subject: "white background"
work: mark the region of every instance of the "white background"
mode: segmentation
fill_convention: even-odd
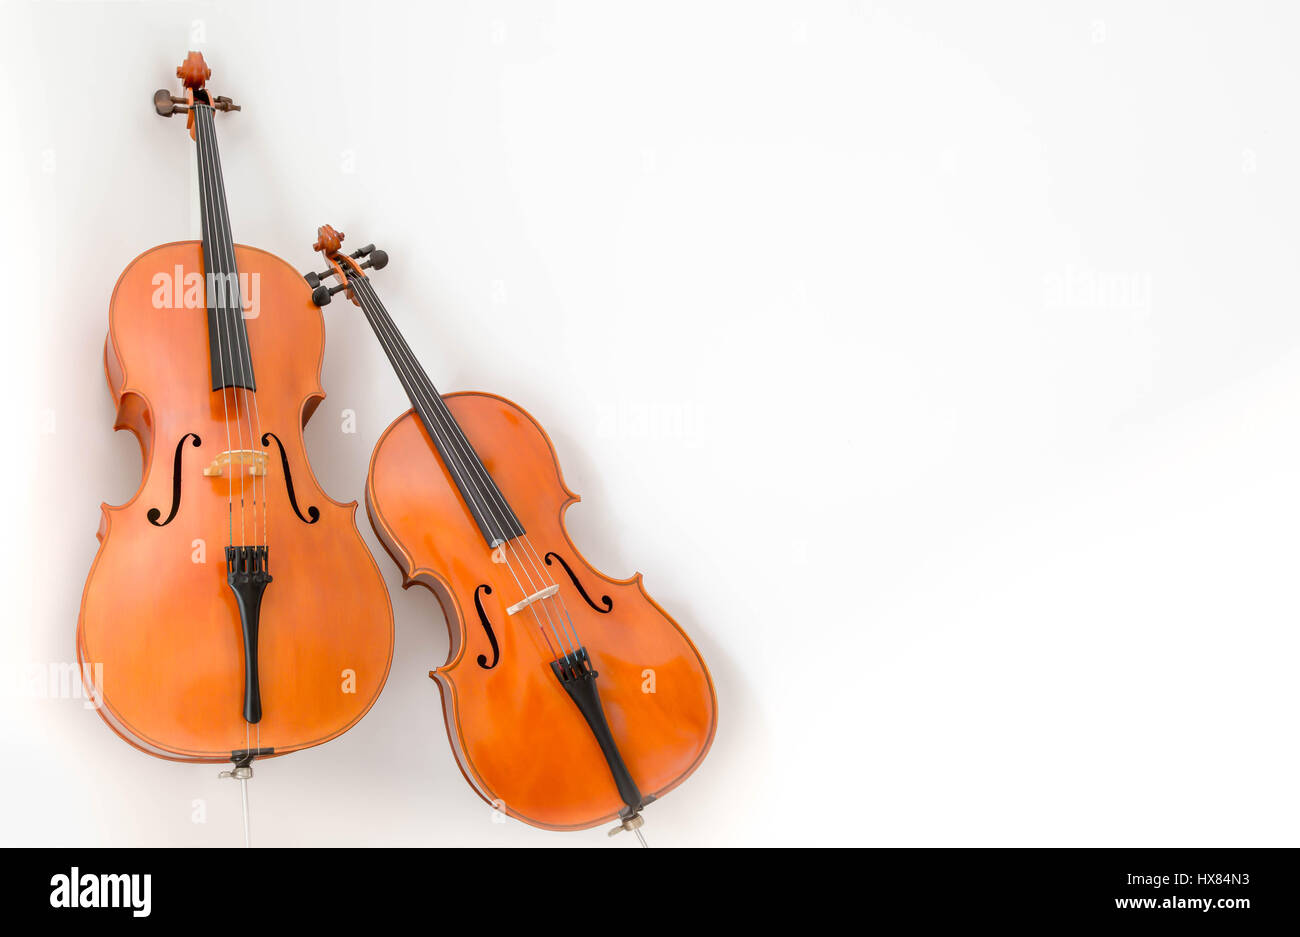
[[[208,768],[152,760],[121,743],[79,699],[46,699],[32,673],[73,658],[78,603],[103,502],[127,501],[140,481],[135,440],[117,433],[100,363],[108,299],[121,268],[148,246],[198,234],[192,145],[179,122],[156,118],[150,99],[191,47],[214,69],[210,87],[245,107],[218,122],[235,237],[312,269],[314,229],[325,221],[392,254],[378,288],[440,389],[494,390],[529,408],[553,436],[569,485],[585,498],[569,515],[573,538],[601,570],[644,581],[695,639],[716,678],[721,720],[711,755],[689,782],[646,812],[651,845],[804,844],[1295,845],[1300,440],[1295,8],[1280,4],[964,3],[4,3],[0,95],[6,425],[0,841],[6,844],[239,844],[239,789]],[[400,591],[395,565],[378,554],[394,596],[398,647],[386,690],[368,717],[338,741],[258,767],[251,789],[255,844],[551,845],[632,848],[634,840],[497,823],[455,769],[429,671],[446,656],[446,628],[429,593]],[[316,475],[335,498],[360,498],[371,446],[407,401],[358,310],[339,301],[326,309],[325,400],[305,434]]]

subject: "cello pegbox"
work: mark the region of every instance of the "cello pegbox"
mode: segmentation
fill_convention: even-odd
[[[191,91],[197,91],[203,89],[206,82],[211,76],[211,70],[207,65],[201,53],[191,50],[184,61],[176,68],[176,76],[181,79],[185,88]]]
[[[183,95],[174,95],[166,89],[159,89],[154,96],[154,107],[159,116],[170,117],[177,113],[188,114],[187,125],[191,135],[195,137],[194,120],[194,108],[196,104],[203,104],[224,112],[242,110],[228,96],[211,96],[205,86],[212,73],[200,52],[190,51],[185,60],[176,68],[176,73],[182,84]]]
[[[316,241],[313,245],[313,250],[320,252],[329,260],[339,253],[342,242],[345,237],[344,233],[338,231],[329,225],[323,225],[318,228],[318,236]]]
[[[371,244],[357,250],[348,255],[342,254],[342,245],[345,235],[328,224],[318,228],[318,237],[312,248],[324,256],[330,267],[325,271],[305,274],[304,278],[313,289],[312,300],[318,306],[327,305],[334,294],[346,289],[348,298],[360,305],[348,283],[348,273],[364,278],[363,270],[367,268],[382,269],[388,263],[388,255]],[[338,278],[339,283],[331,288],[322,282],[332,275]],[[358,258],[366,258],[359,263]]]
[[[361,261],[347,264],[354,269],[383,269],[387,264],[389,259],[386,252],[376,248],[373,242],[353,251],[345,257],[341,252],[342,242],[346,236],[327,224],[318,228],[318,238],[312,248],[324,254],[328,261]],[[327,274],[320,274],[321,278]]]
[[[334,294],[342,290],[348,290],[348,297],[355,300],[348,286],[346,274],[340,261],[356,264],[340,253],[344,234],[327,225],[322,225],[318,230],[318,237],[312,248],[323,255],[329,267],[320,273],[310,272],[304,275],[304,279],[312,289],[312,301],[319,307],[327,305]],[[339,283],[331,287],[322,282],[332,276],[338,277]]]

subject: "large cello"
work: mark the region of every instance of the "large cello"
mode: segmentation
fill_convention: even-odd
[[[183,93],[159,90],[153,104],[162,117],[183,114],[197,153],[203,239],[167,243],[143,252],[121,274],[111,299],[103,365],[117,410],[115,429],[131,430],[141,447],[144,474],[137,493],[123,506],[102,506],[99,547],[83,591],[76,647],[88,692],[105,721],[129,744],[158,757],[191,762],[232,762],[231,776],[246,781],[254,759],[286,754],[333,739],[355,724],[370,708],[385,683],[393,649],[392,610],[385,583],[355,524],[356,503],[334,502],[319,486],[305,453],[302,428],[324,396],[319,380],[324,343],[323,318],[295,269],[268,252],[233,242],[215,131],[216,115],[240,107],[205,90],[210,73],[201,55],[193,51],[177,70]]]
[[[703,658],[681,627],[645,592],[639,574],[625,581],[609,578],[592,567],[573,544],[564,525],[564,513],[579,497],[565,486],[550,438],[532,416],[502,397],[483,393],[439,394],[403,338],[364,272],[386,266],[387,254],[371,245],[345,255],[340,232],[320,227],[315,247],[329,263],[325,271],[306,275],[319,305],[341,290],[363,311],[414,406],[385,429],[373,452],[366,488],[366,506],[376,534],[402,570],[406,588],[418,583],[432,590],[443,606],[451,633],[449,659],[430,674],[439,687],[450,741],[462,772],[476,792],[500,811],[533,825],[554,830],[578,830],[616,819],[611,833],[632,830],[643,843],[641,810],[683,781],[702,763],[716,728],[716,694]]]

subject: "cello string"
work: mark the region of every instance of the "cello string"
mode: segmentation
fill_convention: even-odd
[[[199,150],[205,178],[204,185],[213,212],[219,212],[218,193],[212,179],[213,173],[217,172],[212,154],[213,138],[211,131],[211,108],[206,105],[196,105],[196,131],[204,140]],[[218,268],[225,262],[219,244],[213,243],[215,257],[205,258],[205,266],[208,280],[207,287],[216,288],[221,273]],[[244,450],[242,417],[239,411],[239,399],[237,393],[232,390],[236,421],[236,438],[240,452]],[[239,484],[241,512],[241,541],[246,542],[245,499],[244,475],[241,471]],[[215,307],[219,334],[234,331],[234,324],[230,323],[226,329],[221,328],[226,312],[223,304],[219,303]],[[234,352],[231,337],[228,333],[225,338],[226,349],[229,353],[233,372]],[[225,370],[224,360],[219,357],[219,362],[222,372],[220,383],[224,385]],[[221,390],[224,407],[226,390],[223,385]],[[236,470],[231,464],[230,469],[232,480]],[[219,235],[213,241],[220,241]]]
[[[434,407],[435,414],[444,424],[446,435],[454,441],[460,450],[459,461],[477,470],[483,480],[483,490],[487,499],[494,497],[499,506],[496,511],[504,525],[513,514],[499,489],[492,480],[458,424],[444,408]],[[403,354],[413,365],[414,370],[419,374],[419,366],[411,349],[392,321],[366,277],[359,278],[372,302],[388,321],[390,332]],[[576,627],[563,600],[556,601],[559,594],[557,589],[557,594],[541,601],[555,602],[558,610],[556,615],[570,640],[575,654],[583,644],[577,633]],[[523,557],[538,575],[539,579],[548,587],[555,586],[554,580],[542,570],[540,560],[536,563],[523,552]],[[507,547],[519,557],[519,552],[511,545],[512,539],[506,539]],[[523,534],[524,539],[531,549],[531,541]],[[532,575],[528,574],[529,583],[533,584]],[[516,518],[517,529],[523,530]],[[519,538],[511,538],[517,543]],[[549,619],[550,613],[548,608],[547,613]],[[534,557],[537,550],[533,549]]]
[[[233,544],[233,474],[227,477],[228,499],[228,544]],[[231,450],[230,422],[225,390],[221,389],[221,395],[223,410],[223,420],[227,442],[227,451]],[[224,359],[222,317],[219,313],[216,317],[218,334],[217,347],[221,372],[225,371]],[[212,243],[210,219],[207,212],[201,212],[201,225],[206,243]],[[205,170],[203,156],[203,146],[197,147],[200,183],[206,193]],[[205,269],[211,265],[209,260],[205,258]],[[199,118],[196,114],[196,129],[200,123]],[[196,111],[202,112],[200,108],[196,105]]]
[[[577,633],[576,625],[573,621],[568,609],[567,604],[561,591],[557,589],[556,593],[552,596],[551,601],[556,602],[563,616],[568,622],[574,640],[579,648],[584,646]],[[532,548],[531,542],[525,534],[523,539],[536,556],[536,550]],[[554,580],[551,580],[550,585],[555,585]]]
[[[492,518],[500,523],[504,533],[509,533],[512,519],[516,526],[521,526],[492,483],[476,454],[466,441],[432,384],[425,377],[426,387],[419,388],[434,405],[430,407],[432,417],[436,418],[442,431],[440,437],[454,444],[460,452],[449,451],[449,455],[466,476],[466,481],[474,484],[490,511]],[[362,286],[375,312],[376,321],[381,324],[388,340],[407,363],[417,387],[421,369],[412,351],[384,308],[368,279],[361,277],[356,282]],[[483,480],[484,485],[472,477],[475,468]],[[501,537],[503,544],[509,544],[517,535],[506,537]]]
[[[478,493],[474,504],[481,509],[486,506],[485,517],[501,527],[500,544],[518,557],[509,534],[512,513],[502,501],[500,509],[493,504],[491,484],[472,449],[467,452],[457,440],[456,425],[444,408],[439,406],[435,388],[420,386],[419,377],[421,372],[417,361],[384,308],[366,278],[359,277],[353,281],[354,288],[359,283],[364,289],[364,296],[371,305],[367,312],[380,337],[393,346],[403,360],[402,369],[423,401],[429,403],[430,414],[439,424],[430,430],[437,433],[441,442],[455,444],[461,451],[455,452],[451,445],[446,445],[448,458],[454,462],[460,474]],[[472,477],[472,469],[476,466],[489,486],[485,487]],[[534,592],[537,584],[525,567],[525,573]]]
[[[513,516],[512,511],[465,436],[463,430],[450,414],[439,410],[439,417],[449,424],[448,434],[461,450],[463,461],[469,465],[472,471],[477,471],[483,480],[486,497],[499,504],[499,513],[504,519]],[[521,540],[532,552],[533,556],[523,555],[537,574],[539,579],[549,587],[556,583],[543,568],[541,559],[526,532],[513,539],[517,542]],[[393,324],[392,329],[396,341],[400,343],[405,355],[414,362],[415,357],[409,346]],[[367,278],[362,278],[373,302],[383,309],[382,305]],[[567,605],[561,602],[574,639],[580,645]]]
[[[233,235],[230,223],[218,148],[216,143],[214,122],[215,112],[210,106],[206,112],[212,141],[211,152],[215,167],[214,182],[220,196],[218,204],[226,213],[217,220],[222,233],[221,244],[229,262],[228,271],[231,314],[234,319],[231,330],[238,353],[237,362],[240,383],[246,385],[252,375],[251,348],[243,318],[243,307],[234,252]],[[250,450],[257,454],[261,434],[256,393],[245,386],[234,391],[237,399],[242,396],[245,411],[248,415],[250,431]],[[266,476],[254,474],[252,478],[253,500],[253,543],[258,540],[258,479],[261,478],[261,509],[263,513],[262,534],[263,545],[267,546],[266,529]],[[244,474],[241,455],[241,480]],[[248,407],[251,396],[252,408]],[[258,463],[254,461],[255,470]]]
[[[221,246],[226,251],[229,262],[229,292],[235,300],[231,303],[232,325],[231,331],[237,348],[242,344],[238,358],[239,379],[242,384],[252,383],[245,378],[252,378],[251,345],[243,315],[243,298],[239,285],[237,264],[234,253],[233,231],[230,224],[228,203],[215,135],[215,110],[209,107],[207,113],[212,141],[211,153],[216,169],[214,177],[220,196],[218,204],[224,213],[217,221],[222,230]],[[264,471],[262,475],[253,474],[253,542],[257,541],[258,517],[258,486],[260,477],[262,522],[261,528],[266,567],[269,572],[269,509],[267,491],[268,474]],[[244,386],[242,390],[245,410],[249,417],[250,433],[250,450],[255,454],[260,451],[261,441],[260,413],[256,391]],[[247,788],[247,781],[242,781],[245,791],[245,821],[246,845],[248,845]],[[261,750],[260,732],[261,724],[260,718],[255,727],[256,749]],[[240,471],[242,480],[244,474],[241,455]],[[255,457],[254,468],[260,467]],[[246,734],[246,750],[250,746]],[[249,411],[249,399],[253,407]]]
[[[498,513],[505,519],[514,515],[512,511],[465,436],[463,430],[450,414],[439,412],[438,416],[449,424],[447,435],[453,439],[461,450],[461,455],[472,471],[476,469],[483,479],[486,498],[495,500],[499,505]],[[554,579],[545,572],[539,555],[525,532],[513,539],[517,543],[521,540],[532,551],[533,557],[523,552],[524,558],[547,588],[556,585]],[[559,610],[557,616],[563,623],[567,621],[567,630],[575,648],[583,646],[566,604],[558,592],[548,600],[556,603]],[[407,358],[414,362],[416,358],[404,338],[396,329],[395,324],[391,324],[391,330]],[[367,278],[360,278],[373,302],[382,310],[382,305]],[[530,584],[533,578],[529,575]]]
[[[582,643],[577,634],[576,626],[573,622],[561,592],[557,590],[550,600],[556,602],[568,624],[575,642],[581,647]],[[529,561],[539,571],[539,577],[543,577],[547,582],[549,587],[555,585],[555,580],[542,570],[542,564],[536,550],[532,545],[531,541],[526,532],[519,538],[538,562]],[[525,557],[528,557],[528,553],[524,553]]]
[[[205,140],[204,148],[207,185],[210,194],[209,203],[214,214],[212,222],[214,256],[208,259],[208,286],[217,290],[215,309],[219,325],[219,334],[224,335],[225,349],[229,354],[232,374],[235,361],[234,324],[228,319],[223,286],[225,257],[221,248],[222,232],[219,225],[220,201],[214,178],[220,174],[213,154],[214,140],[211,107],[204,106],[200,108],[198,121]],[[224,387],[226,370],[223,362],[221,378],[223,401],[228,389],[234,406],[236,422],[236,440],[239,452],[243,450],[243,421],[237,389]],[[245,482],[242,472],[239,479],[241,514],[241,542],[246,542],[246,503]],[[230,468],[231,480],[236,475],[233,464]]]
[[[223,244],[229,252],[232,289],[237,300],[234,304],[234,314],[240,323],[244,323],[242,295],[240,291],[236,263],[234,255],[233,230],[231,229],[223,174],[220,170],[220,158],[214,139],[213,154],[219,168],[215,178],[221,194],[221,205],[226,208]],[[257,539],[258,478],[261,479],[262,540],[264,547],[268,545],[269,508],[267,502],[267,474],[253,475],[254,501],[254,543]],[[257,392],[244,387],[243,392],[246,412],[251,398],[252,408],[250,415],[251,448],[256,454],[262,444],[261,439],[260,415]],[[245,324],[243,329],[234,330],[236,345],[242,341],[243,346],[239,359],[240,379],[244,380],[246,363],[248,376],[252,378],[251,343]],[[209,119],[213,120],[215,112],[209,110]],[[266,562],[269,569],[269,553]]]
[[[383,313],[383,307],[363,276],[351,281],[360,303],[364,299],[363,309],[380,339],[386,345],[394,349],[394,360],[420,403],[425,403],[436,425],[429,427],[429,431],[437,436],[441,448],[446,450],[445,458],[465,480],[476,507],[483,511],[487,497],[465,468],[464,462],[448,444],[449,435],[446,428],[440,421],[437,406],[428,405],[429,392],[419,384],[419,366],[407,349],[405,353],[386,333],[396,332],[395,325],[389,320],[387,329],[381,323],[387,318]],[[501,546],[507,568],[515,580],[523,599],[540,591],[525,568],[523,573],[529,582],[529,588],[525,589],[510,559],[510,553],[514,552],[506,535],[509,531],[507,519],[490,510],[484,510],[484,516],[500,543],[492,543],[493,547]],[[577,648],[567,646],[548,609],[543,606],[547,621],[565,658],[570,659]],[[530,603],[530,610],[541,629],[541,619],[537,612],[536,603]],[[358,283],[366,286],[364,290],[355,288]],[[497,523],[502,527],[499,535],[496,529]],[[547,637],[548,647],[554,652]]]
[[[484,511],[484,518],[489,524],[492,534],[498,540],[490,546],[504,545],[508,548],[509,542],[505,535],[504,519],[484,510],[484,503],[480,499],[486,497],[465,470],[463,463],[446,444],[444,426],[436,425],[428,428],[448,451],[449,467],[461,476],[469,486],[467,493],[476,508]],[[387,346],[393,347],[381,324],[380,308],[370,304],[378,301],[371,290],[369,295],[355,287],[360,283],[364,283],[364,277],[350,280],[361,306],[376,333]],[[418,371],[411,368],[413,362],[396,353],[393,360],[399,371],[399,375],[405,379],[416,398],[417,404],[426,404],[427,395],[419,385]],[[534,582],[529,578],[530,589],[525,589],[505,550],[501,553],[506,559],[506,565],[521,592],[521,597],[525,597],[538,591]],[[553,620],[547,611],[548,623],[566,658],[570,657],[570,651],[566,649]],[[545,629],[535,607],[529,607],[545,639]],[[499,533],[495,526],[499,523],[503,525]],[[546,639],[549,648],[550,639]]]
[[[430,428],[437,436],[440,442],[449,443],[452,439],[441,419],[440,409],[434,403],[432,389],[421,386],[419,366],[410,353],[399,345],[400,337],[364,276],[350,281],[360,300],[365,300],[364,311],[381,340],[393,349],[395,361],[402,375],[407,379],[420,404],[428,405],[430,416],[438,421],[438,425]],[[469,471],[465,460],[447,445],[448,457],[456,471],[466,484],[472,486],[470,494],[475,508],[482,511],[496,540],[489,546],[507,545],[509,541],[509,518],[494,510],[488,499],[490,494],[480,486]],[[530,586],[536,585],[530,578]]]
[[[483,510],[482,493],[465,471],[463,465],[448,448],[448,455],[443,457],[453,474],[453,480],[459,474],[467,487],[463,489],[468,500],[478,509]],[[417,376],[409,372],[407,363],[395,356],[394,362],[405,381],[411,389],[418,409],[424,407],[426,402],[419,386]],[[507,544],[506,529],[497,530],[498,518],[485,511],[484,518],[490,529],[493,540],[490,545],[494,550]],[[503,548],[501,554],[522,598],[532,594],[537,591],[531,578],[527,590],[523,585],[510,560],[507,550]],[[384,331],[374,310],[364,302],[365,296],[357,290],[358,300],[381,341],[385,343]],[[555,655],[555,648],[547,634],[536,608],[530,606],[530,611],[551,653]],[[447,448],[442,427],[437,424],[430,426],[422,415],[421,419],[438,442],[440,449]],[[566,659],[570,656],[569,650],[563,646],[563,642],[551,616],[547,612],[547,622]]]
[[[509,558],[510,547],[505,519],[486,509],[486,495],[466,470],[462,461],[447,443],[446,427],[439,424],[427,427],[437,438],[446,452],[444,457],[451,468],[467,482],[466,493],[488,522],[492,534],[500,540],[491,546],[503,545],[507,548],[502,554],[506,559],[506,565],[523,598],[540,591],[525,569],[524,574],[529,581],[530,589],[525,589]],[[383,326],[382,307],[364,277],[348,276],[348,281],[371,325],[383,343],[393,349],[393,361],[419,404],[427,405],[432,418],[437,415],[437,407],[428,406],[428,394],[418,380],[418,367],[409,355],[403,355],[401,348],[394,345]],[[543,608],[552,632],[566,659],[570,658],[574,652],[567,648],[548,609]],[[528,606],[545,639],[546,635],[534,601]],[[359,284],[364,285],[368,289],[358,289]]]
[[[218,206],[224,213],[219,215],[217,223],[221,235],[219,247],[224,259],[226,282],[225,296],[227,307],[226,312],[230,317],[230,332],[234,345],[232,356],[232,375],[238,382],[232,390],[238,408],[241,404],[249,426],[248,451],[256,453],[256,435],[257,431],[248,402],[248,376],[245,366],[246,360],[251,367],[251,358],[248,353],[246,334],[242,320],[242,298],[239,288],[237,267],[233,250],[233,234],[229,225],[228,207],[215,132],[215,109],[209,108],[207,114],[214,167],[214,186],[219,193]],[[251,480],[253,544],[258,540],[258,475],[253,475]],[[243,484],[248,481],[241,450],[238,470]],[[246,535],[243,546],[249,544]]]
[[[224,286],[219,294],[227,308],[218,307],[218,323],[225,319],[228,312],[232,317],[227,323],[226,347],[230,354],[232,377],[235,370],[236,352],[238,348],[238,380],[246,384],[244,361],[246,356],[251,367],[251,350],[240,346],[239,335],[241,320],[233,317],[242,315],[242,302],[233,250],[233,235],[229,225],[228,209],[215,134],[214,121],[215,110],[210,106],[201,106],[195,126],[206,130],[208,169],[211,174],[209,189],[212,194],[211,204],[215,213],[217,266],[226,266]],[[230,389],[235,405],[237,436],[240,452],[237,462],[228,463],[231,480],[237,469],[240,475],[241,509],[241,546],[247,546],[245,493],[244,451],[239,387]],[[255,429],[252,413],[247,408],[247,392],[245,388],[244,406],[249,422],[249,450],[256,451],[254,432],[261,429],[259,424]],[[257,538],[257,475],[252,483],[254,544]],[[241,779],[244,801],[245,841],[248,846],[247,788],[245,780]],[[245,719],[246,730],[245,751],[251,750],[250,723]],[[224,384],[225,368],[219,346],[219,361]],[[257,726],[258,746],[260,750],[260,720]],[[263,481],[263,507],[265,511],[265,481]],[[224,408],[226,390],[223,386],[222,392]],[[263,536],[265,544],[265,524],[263,524]]]

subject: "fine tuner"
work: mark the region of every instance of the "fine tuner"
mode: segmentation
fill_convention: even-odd
[[[303,277],[312,289],[312,300],[318,307],[329,304],[333,295],[343,290],[350,290],[345,264],[358,276],[363,269],[382,269],[387,265],[389,258],[386,252],[376,248],[372,242],[346,256],[341,253],[341,244],[345,236],[328,225],[318,228],[318,238],[312,248],[322,253],[330,264],[330,268],[319,273],[309,272]],[[321,281],[333,276],[337,277],[339,282],[331,287]]]

